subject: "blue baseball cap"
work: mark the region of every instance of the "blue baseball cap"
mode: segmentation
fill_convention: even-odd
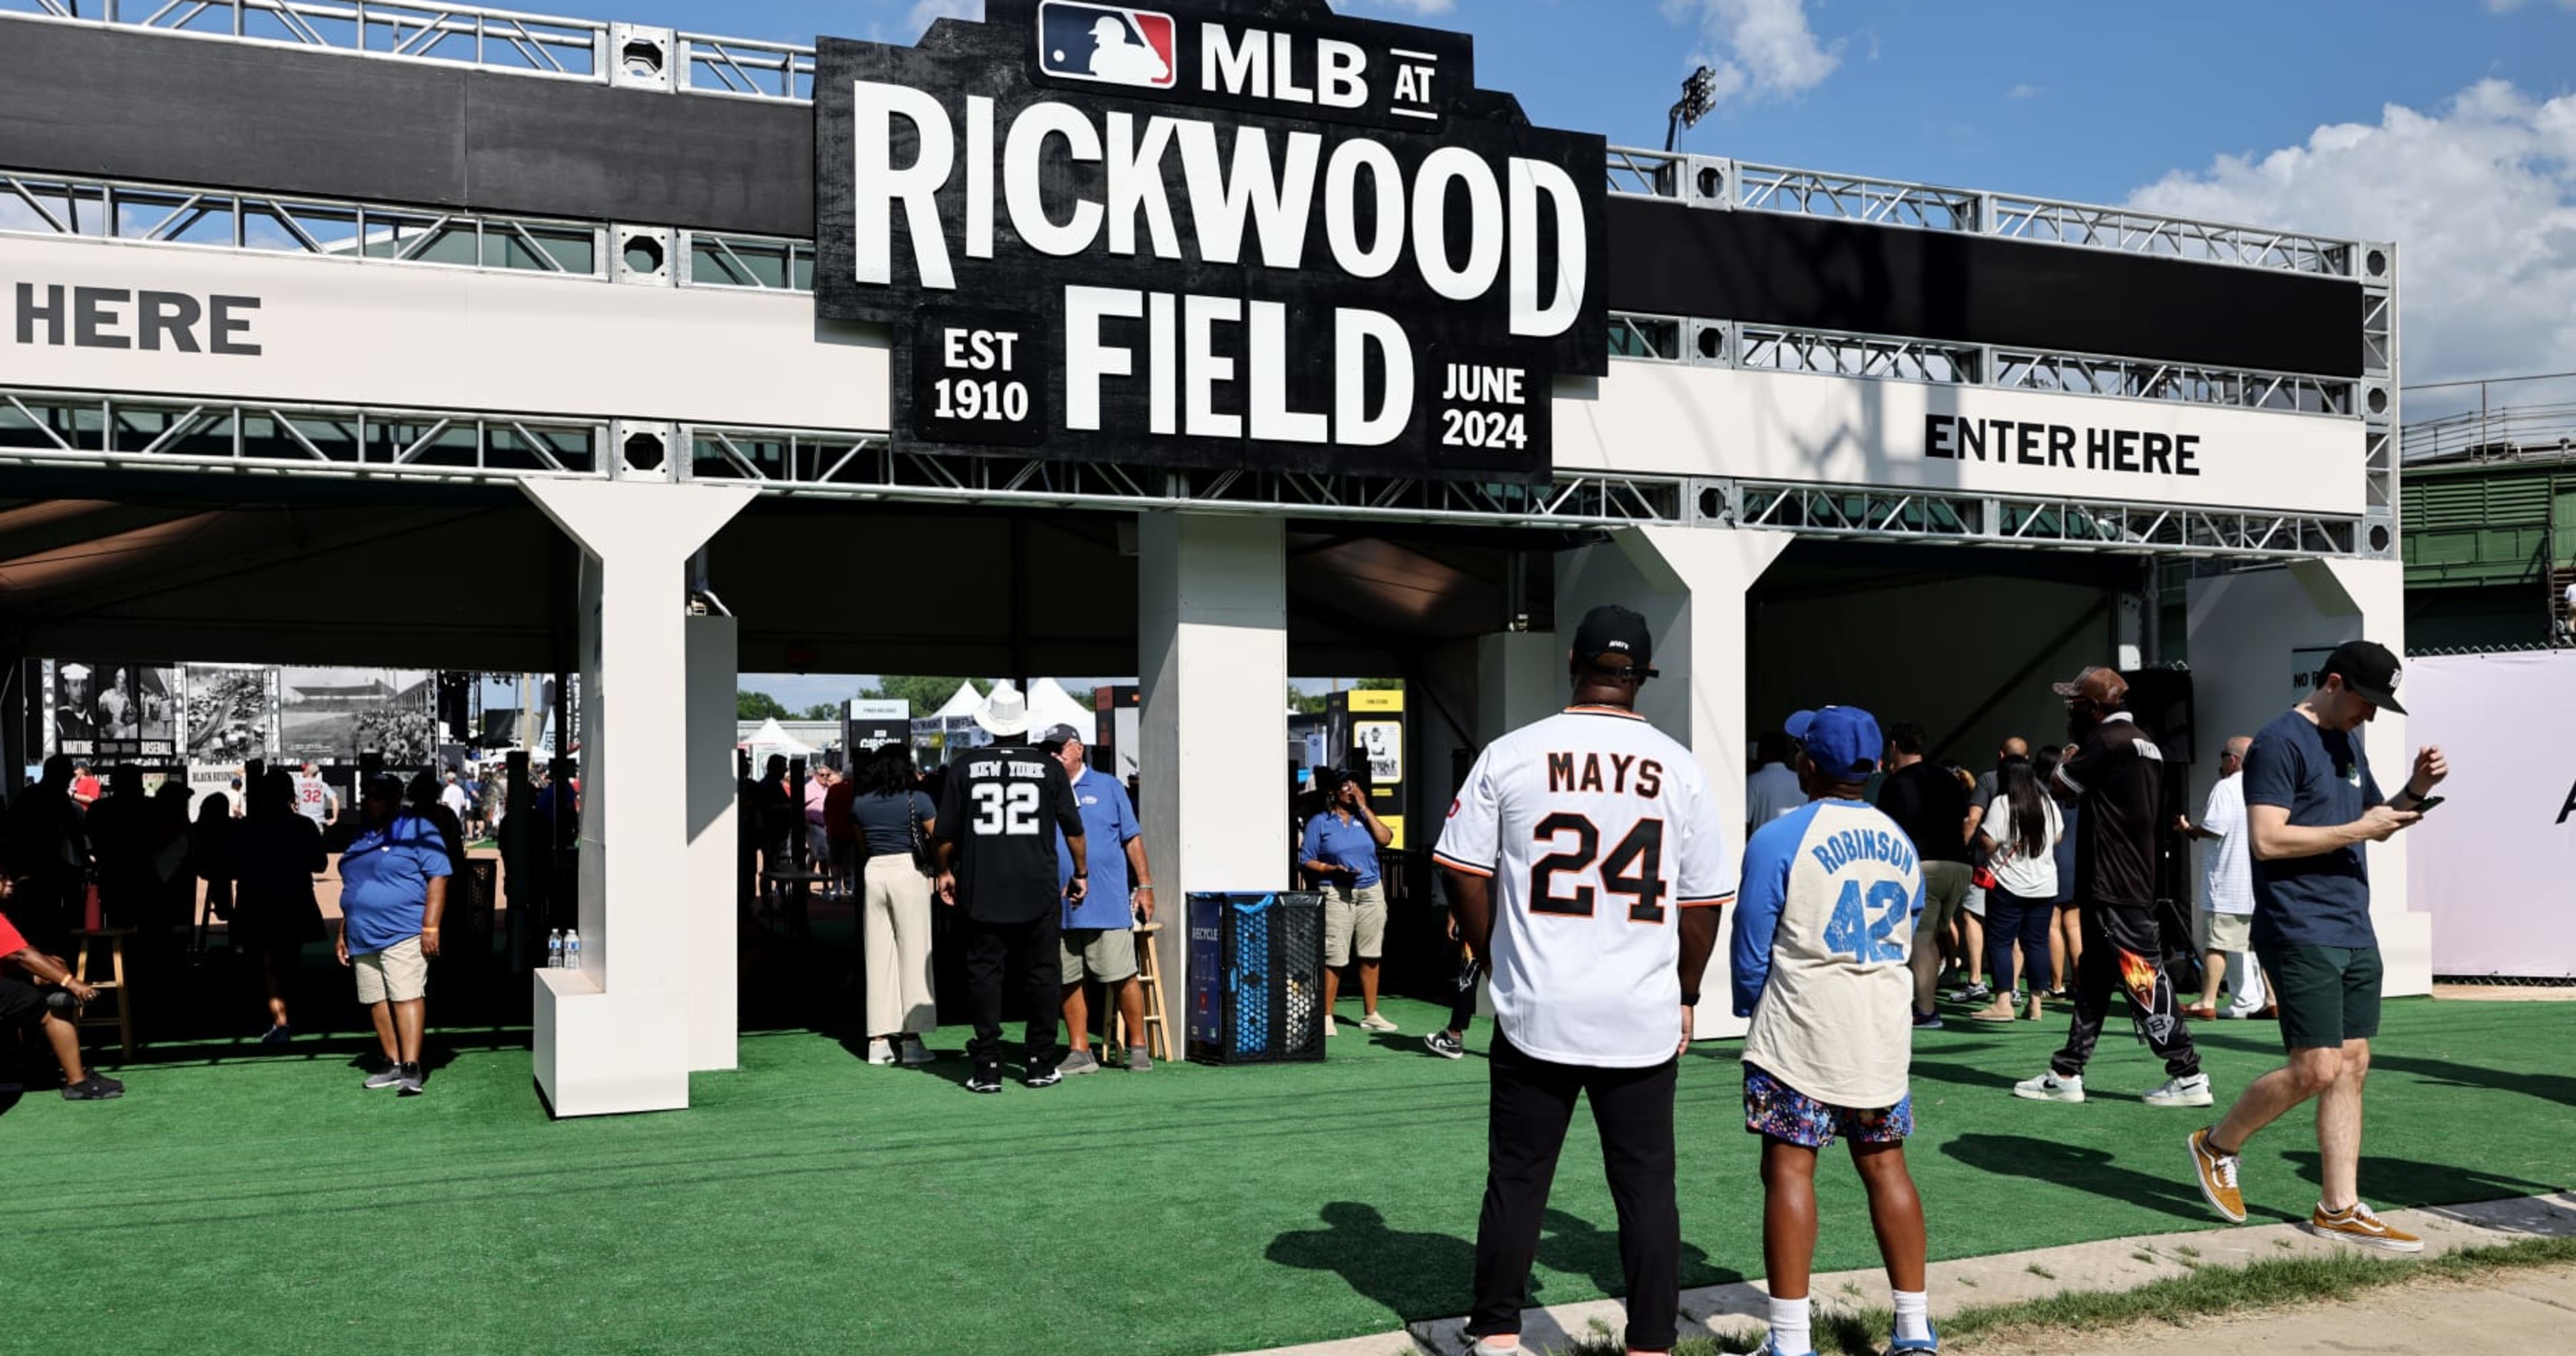
[[[1838,778],[1863,777],[1875,771],[1886,742],[1877,721],[1868,711],[1855,707],[1829,706],[1792,715],[1786,729],[1803,743],[1806,756],[1824,774]]]

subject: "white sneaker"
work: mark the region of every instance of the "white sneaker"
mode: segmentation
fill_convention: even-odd
[[[887,1066],[895,1064],[896,1056],[889,1041],[884,1038],[871,1038],[867,1051],[867,1062],[872,1065]]]
[[[2162,1107],[2207,1107],[2215,1104],[2208,1076],[2204,1073],[2180,1078],[2169,1079],[2166,1083],[2143,1094],[2142,1100],[2148,1105]]]
[[[2017,1082],[2013,1089],[2015,1095],[2024,1099],[2081,1104],[2085,1099],[2081,1075],[2061,1077],[2052,1070],[2037,1077]]]
[[[1363,1029],[1379,1032],[1395,1032],[1400,1029],[1398,1025],[1378,1013],[1372,1012],[1364,1015],[1359,1024]]]

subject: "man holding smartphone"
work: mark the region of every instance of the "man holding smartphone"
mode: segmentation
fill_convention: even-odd
[[[2383,797],[2358,732],[2383,709],[2405,715],[2396,697],[2401,674],[2397,658],[2382,646],[2358,639],[2338,647],[2319,671],[2315,691],[2256,734],[2243,770],[2255,907],[2250,937],[2277,1004],[2288,1063],[2248,1085],[2223,1120],[2188,1137],[2203,1196],[2222,1217],[2239,1224],[2247,1217],[2238,1180],[2239,1154],[2250,1136],[2307,1099],[2317,1097],[2322,1196],[2306,1227],[2320,1236],[2390,1251],[2418,1253],[2422,1241],[2379,1220],[2358,1196],[2363,1087],[2380,1016],[2382,965],[2371,917],[2365,844],[2384,841],[2420,818],[2449,769],[2438,746],[2418,751],[2407,783],[2394,797]]]

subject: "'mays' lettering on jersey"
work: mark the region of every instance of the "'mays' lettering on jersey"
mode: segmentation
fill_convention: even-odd
[[[1724,904],[1715,815],[1700,768],[1687,749],[1630,712],[1607,708],[1577,708],[1512,732],[1488,747],[1473,766],[1433,853],[1442,866],[1494,879],[1492,986],[1498,1024],[1512,1043],[1541,1060],[1617,1067],[1646,1067],[1671,1057],[1679,1034],[1679,934],[1674,908]]]
[[[1029,747],[997,746],[972,752],[950,766],[936,815],[936,836],[956,842],[957,898],[973,917],[990,921],[1027,921],[1059,905],[1055,831],[1074,841],[1083,838],[1084,828],[1061,763],[1041,750]]]

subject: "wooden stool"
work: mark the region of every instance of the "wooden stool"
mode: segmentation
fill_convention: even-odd
[[[1160,930],[1160,923],[1142,923],[1134,928],[1139,969],[1137,977],[1143,1001],[1146,1047],[1151,1058],[1168,1061],[1172,1058],[1165,1002],[1161,988],[1153,938]],[[1104,1044],[1132,1045],[1135,1033],[1126,1033],[1126,1041],[1114,1041],[1124,1020],[1112,1001],[1103,1022]]]
[[[113,1015],[96,1014],[85,1004],[75,1024],[80,1029],[113,1026],[119,1034],[123,1062],[132,1062],[135,1048],[125,967],[125,940],[135,932],[132,927],[75,928],[76,952],[74,979],[97,988],[102,998],[114,995]],[[100,941],[108,942],[111,978],[92,982],[88,977],[92,956]]]

